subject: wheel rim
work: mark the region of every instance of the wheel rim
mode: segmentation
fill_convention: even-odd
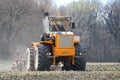
[[[30,67],[30,52],[28,48],[27,50],[27,57],[26,55],[27,60],[26,60],[27,62],[26,67],[28,71]]]

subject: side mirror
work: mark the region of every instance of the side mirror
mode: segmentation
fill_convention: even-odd
[[[75,29],[75,24],[76,23],[72,22],[72,29]]]

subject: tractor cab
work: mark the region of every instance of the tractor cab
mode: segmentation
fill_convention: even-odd
[[[52,32],[66,32],[70,31],[71,21],[71,17],[48,17],[49,23],[49,30]]]
[[[60,32],[58,33],[63,32],[71,32],[71,28],[75,25],[71,25],[74,23],[71,23],[71,17],[57,16],[47,16],[49,17],[45,17],[44,22],[44,33],[55,33]]]

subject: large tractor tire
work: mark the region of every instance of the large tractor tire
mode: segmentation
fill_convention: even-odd
[[[27,49],[26,64],[26,67],[27,71],[34,71],[35,70],[34,63],[34,47],[31,47]]]
[[[72,67],[73,70],[76,70],[85,71],[86,67],[86,60],[85,56],[81,56],[80,54],[82,51],[80,50],[82,50],[79,44],[75,44],[76,51],[75,49],[76,52],[75,55],[76,56],[78,57],[75,57],[75,63]],[[82,52],[82,54],[83,54],[83,53]]]
[[[49,71],[50,69],[50,64],[51,66],[50,60],[51,59],[46,56],[50,53],[50,50],[49,45],[45,44],[47,45],[41,44],[39,45],[38,46],[38,52],[36,52],[35,57],[35,70],[40,71]]]

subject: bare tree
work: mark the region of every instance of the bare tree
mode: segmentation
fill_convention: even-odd
[[[60,8],[61,12],[65,15],[69,15],[72,16],[73,20],[76,24],[76,29],[74,31],[77,35],[81,36],[81,43],[86,47],[88,52],[87,53],[87,57],[88,61],[100,61],[104,62],[107,61],[118,61],[120,59],[119,55],[120,49],[119,43],[120,33],[119,27],[120,29],[120,19],[119,21],[120,16],[119,7],[120,7],[119,5],[120,1],[116,0],[112,1],[111,4],[107,3],[107,7],[104,5],[99,1],[94,0],[90,0],[84,1],[85,0],[81,0],[77,2],[73,2],[71,3],[66,7],[62,7]],[[105,10],[103,9],[106,8]]]
[[[38,41],[39,39],[40,34],[42,33],[42,24],[43,14],[41,14],[41,10],[44,9],[42,10],[52,11],[52,0],[39,0],[39,2],[37,2],[34,0],[0,0],[0,31],[0,45],[1,43],[0,50],[0,56],[4,57],[5,56],[7,55],[8,56],[13,53],[16,48],[20,47],[24,49],[27,49],[23,46],[30,44],[33,41]],[[23,52],[24,54],[24,51]]]
[[[110,2],[109,3],[106,7],[106,11],[105,9],[106,15],[105,14],[104,18],[107,24],[109,30],[111,34],[118,43],[120,43],[120,1],[119,0],[115,0]]]

